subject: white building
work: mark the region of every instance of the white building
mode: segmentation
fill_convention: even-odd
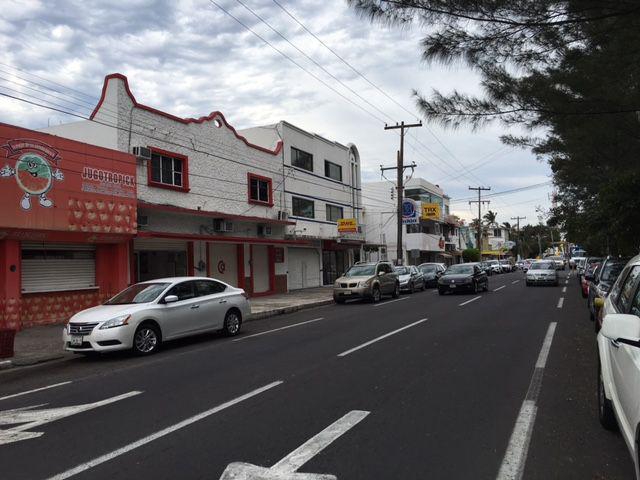
[[[354,219],[358,226],[361,220],[361,197],[360,160],[357,148],[354,144],[344,145],[309,132],[284,121],[275,124],[244,130],[240,132],[255,144],[272,145],[283,141],[283,158],[284,178],[283,182],[284,206],[295,225],[287,228],[291,238],[311,240],[311,246],[288,247],[289,289],[332,284],[353,262],[359,260],[360,248],[365,239],[361,232],[339,233],[337,223],[338,219]]]
[[[423,204],[438,204],[440,212],[439,219],[419,219],[417,224],[403,225],[403,263],[408,264],[417,264],[428,262],[456,263],[459,259],[460,252],[465,246],[458,230],[459,220],[449,213],[449,198],[440,187],[420,178],[411,178],[405,185],[404,198],[414,200],[419,218]],[[365,256],[370,260],[385,259],[394,260],[397,256],[397,193],[394,184],[388,181],[364,183],[362,192],[364,207],[364,227],[367,243],[364,248]]]
[[[295,265],[299,265],[299,250],[312,244],[302,235],[292,239],[285,230],[296,223],[287,219],[286,211],[291,210],[291,194],[285,192],[299,187],[303,193],[317,190],[295,184],[289,171],[283,171],[283,162],[289,162],[289,148],[283,151],[283,142],[276,136],[257,145],[238,133],[218,111],[201,118],[181,118],[138,103],[130,90],[127,78],[117,73],[106,76],[101,97],[91,116],[92,120],[46,128],[48,133],[135,154],[138,158],[137,172],[138,192],[138,234],[132,245],[132,281],[175,275],[208,275],[244,288],[252,295],[263,295],[301,286],[297,277],[287,279],[287,258],[292,257]],[[319,270],[317,263],[309,266],[308,277],[318,276]],[[319,157],[334,158],[322,150]]]

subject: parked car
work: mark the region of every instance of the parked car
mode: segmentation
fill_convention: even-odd
[[[530,267],[535,261],[535,259],[526,259],[525,261],[524,259],[523,270],[526,273]]]
[[[503,259],[499,261],[503,272],[506,273],[514,271],[514,267],[509,259]]]
[[[493,273],[502,273],[502,267],[499,261],[497,260],[488,260],[487,262],[491,267],[493,271]]]
[[[597,274],[598,269],[601,264],[599,263],[591,263],[586,266],[584,273],[581,278],[581,294],[583,298],[588,298],[589,291],[592,281]]]
[[[394,298],[398,297],[400,293],[400,283],[392,265],[388,262],[361,262],[354,265],[342,276],[335,281],[333,291],[333,298],[336,303],[343,303],[348,299],[356,298],[367,299],[377,302],[381,299],[383,295],[390,295]]]
[[[548,260],[553,261],[557,270],[565,270],[566,268],[566,264],[565,259],[561,256],[549,256],[544,258],[544,260]]]
[[[526,281],[525,279],[526,286],[539,285],[551,285],[558,286],[558,277],[555,262],[547,260],[541,260],[532,263],[526,274]]]
[[[438,279],[444,272],[447,269],[441,265],[443,264],[435,263],[423,263],[418,266],[418,269],[422,272],[426,286],[436,287]]]
[[[631,258],[613,257],[609,256],[604,260],[595,277],[592,281],[592,285],[589,289],[587,302],[591,320],[595,322],[595,332],[597,333],[601,327],[601,317],[598,313],[598,309],[595,305],[596,298],[604,299],[608,294],[613,284],[628,262]]]
[[[640,479],[639,451],[640,413],[640,293],[638,286],[640,279],[640,256],[635,256],[625,267],[615,282],[605,300],[597,299],[598,306],[602,308],[603,318],[602,328],[597,336],[598,354],[598,373],[597,392],[599,408],[599,419],[604,428],[614,430],[619,427],[634,463],[636,479]]]
[[[581,285],[583,275],[588,266],[593,263],[600,263],[603,259],[600,257],[588,257],[581,261],[576,268],[578,284]]]
[[[408,291],[412,293],[419,289],[424,291],[426,287],[424,277],[422,271],[415,266],[395,266],[395,272],[397,273],[401,292],[402,291]]]
[[[103,304],[82,311],[72,316],[64,329],[62,338],[65,350],[82,353],[132,349],[134,353],[141,355],[153,354],[165,341],[210,331],[220,330],[230,336],[238,334],[243,321],[249,317],[251,312],[250,305],[244,290],[210,278],[202,277],[172,277],[137,283],[127,288]]]
[[[449,266],[442,276],[438,279],[438,290],[440,295],[444,295],[446,292],[465,291],[471,291],[476,294],[481,290],[488,291],[488,275],[481,269],[479,263],[467,263],[465,264],[458,264]]]
[[[523,260],[518,260],[515,265],[515,268],[518,270],[522,270],[524,269],[525,261]]]
[[[581,257],[577,256],[575,257],[571,257],[569,260],[569,264],[570,268],[574,269],[578,267],[579,262],[586,258],[587,257]]]

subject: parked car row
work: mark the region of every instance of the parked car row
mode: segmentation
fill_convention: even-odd
[[[585,257],[575,262],[578,279],[582,295],[586,294],[589,317],[594,323],[594,328],[597,335],[598,358],[597,383],[598,413],[600,422],[604,428],[611,430],[620,430],[635,465],[636,478],[640,478],[640,297],[640,255],[631,259],[619,257]]]

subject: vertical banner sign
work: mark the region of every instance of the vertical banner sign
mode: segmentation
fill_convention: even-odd
[[[436,203],[422,203],[422,219],[429,220],[440,220],[441,216],[440,204]]]
[[[419,216],[418,218],[416,203],[411,199],[404,199],[402,203],[402,223],[406,225],[409,224],[419,224]]]

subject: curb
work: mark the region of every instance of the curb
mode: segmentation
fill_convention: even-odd
[[[282,307],[269,310],[252,314],[248,321],[254,321],[285,314],[291,313],[302,310],[335,303],[333,299],[328,299],[310,303],[288,307]]]
[[[76,357],[72,355],[68,355],[61,353],[18,359],[0,360],[0,371],[23,367],[41,365],[52,361],[59,360],[65,361]],[[248,321],[255,321],[302,310],[335,303],[333,299],[327,299],[309,303],[287,307],[281,307],[252,314]]]

